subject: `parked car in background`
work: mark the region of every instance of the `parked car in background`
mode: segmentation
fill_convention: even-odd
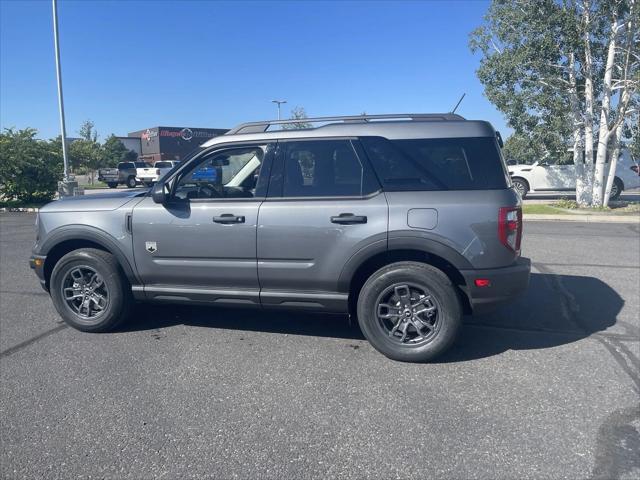
[[[576,191],[576,171],[573,160],[569,158],[563,161],[553,160],[547,160],[536,162],[530,165],[523,164],[513,165],[508,165],[508,169],[513,185],[523,199],[528,193],[569,192]],[[638,163],[633,159],[627,149],[622,149],[618,160],[610,198],[615,201],[625,189],[640,188],[640,179]],[[609,173],[608,163],[605,175]]]
[[[181,163],[178,161],[158,161],[153,165],[156,169],[157,178],[156,181],[160,179],[176,166]]]
[[[249,123],[206,142],[192,157],[160,179],[150,191],[126,191],[119,194],[72,197],[50,203],[39,210],[31,264],[61,317],[76,329],[91,332],[111,331],[125,320],[134,300],[291,309],[355,315],[365,336],[376,349],[392,359],[426,362],[450,348],[462,326],[462,314],[486,311],[524,292],[529,282],[530,260],[521,257],[522,201],[511,185],[499,149],[499,136],[489,122],[468,120],[449,113],[382,115],[304,119],[318,128],[272,130],[268,127],[298,122],[294,120]]]
[[[136,162],[136,179],[138,183],[142,183],[146,186],[150,186],[157,181],[158,177],[157,173],[156,168],[149,163],[145,162]]]
[[[120,184],[125,184],[127,187],[132,188],[136,187],[136,174],[137,176],[136,162],[120,162],[116,168],[102,168],[98,170],[98,180],[107,184],[109,188],[115,188]]]

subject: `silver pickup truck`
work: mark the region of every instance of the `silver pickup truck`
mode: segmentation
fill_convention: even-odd
[[[136,187],[137,183],[136,179],[137,175],[137,168],[143,168],[147,166],[146,162],[120,162],[116,168],[103,168],[98,170],[98,180],[107,184],[111,188],[116,188],[119,184],[123,184],[130,188]]]

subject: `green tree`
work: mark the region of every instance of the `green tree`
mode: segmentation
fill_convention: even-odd
[[[69,160],[74,169],[82,173],[88,173],[90,177],[90,183],[94,182],[95,171],[103,166],[105,160],[101,146],[98,142],[98,133],[92,120],[85,120],[82,124],[78,132],[80,138],[71,142],[68,145],[68,150]]]
[[[481,26],[471,33],[470,44],[472,51],[481,53],[481,62],[477,74],[484,86],[486,97],[502,111],[517,134],[538,142],[548,155],[559,156],[571,149],[576,167],[577,201],[582,204],[606,205],[615,169],[615,154],[612,161],[606,190],[604,186],[604,173],[607,156],[617,151],[623,125],[634,110],[633,104],[640,81],[638,73],[639,57],[638,0],[493,0]],[[593,156],[594,142],[597,147],[597,156]]]
[[[302,129],[311,128],[312,124],[308,122],[304,122],[308,117],[304,108],[305,107],[297,106],[291,110],[290,120],[302,120],[299,122],[287,124],[283,124],[282,128],[287,130],[294,129]]]
[[[504,142],[503,155],[506,160],[514,160],[521,164],[531,164],[544,158],[546,153],[540,141],[536,141],[528,135],[514,133]]]
[[[136,152],[127,149],[121,141],[113,134],[107,138],[102,146],[102,159],[103,159],[101,167],[115,167],[119,162],[128,161],[135,161],[137,158]],[[136,157],[132,159],[132,154]]]
[[[18,200],[24,202],[39,202],[51,200],[56,192],[58,180],[62,177],[62,151],[60,139],[45,141],[36,139],[37,129],[27,128],[22,130],[6,129],[0,134],[0,196],[6,200]]]

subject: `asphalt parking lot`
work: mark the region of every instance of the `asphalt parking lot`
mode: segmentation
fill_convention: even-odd
[[[271,478],[638,478],[640,474],[640,288],[640,230],[637,224],[526,222],[523,252],[535,262],[530,288],[524,297],[490,315],[466,319],[464,331],[454,349],[436,363],[421,365],[392,362],[371,348],[355,326],[349,326],[345,317],[172,306],[139,306],[133,321],[115,334],[84,334],[64,326],[26,263],[34,236],[33,214],[0,214],[0,477],[5,478]]]

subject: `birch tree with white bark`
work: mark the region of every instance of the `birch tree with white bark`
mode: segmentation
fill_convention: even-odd
[[[615,174],[615,164],[620,148],[620,136],[637,107],[638,77],[638,0],[493,0],[481,26],[471,34],[470,43],[472,51],[482,54],[478,75],[485,88],[485,94],[506,116],[509,124],[519,136],[541,144],[548,155],[561,157],[571,148],[576,169],[576,200],[582,205],[606,205]],[[593,154],[595,141],[597,154]]]

